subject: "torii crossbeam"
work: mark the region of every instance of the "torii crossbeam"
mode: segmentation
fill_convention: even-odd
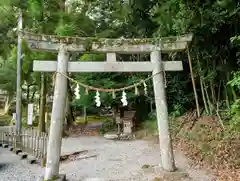
[[[107,61],[105,62],[68,62],[68,72],[152,72],[155,67],[157,65],[151,62],[111,62]],[[57,61],[51,60],[35,60],[33,64],[33,71],[42,72],[55,72],[57,69]],[[163,63],[163,67],[164,71],[179,71],[183,70],[182,62],[180,61],[164,61]]]
[[[161,52],[165,53],[186,50],[187,45],[192,39],[192,35],[188,35],[179,37],[174,37],[157,39],[103,39],[74,37],[63,37],[48,35],[37,35],[22,32],[22,36],[27,42],[31,49],[41,51],[45,51],[58,52],[58,61],[34,61],[34,71],[49,72],[60,72],[56,75],[55,84],[54,95],[49,139],[47,153],[47,160],[44,179],[47,180],[51,179],[59,174],[59,161],[61,150],[61,142],[62,126],[64,118],[64,113],[67,94],[67,79],[60,74],[65,74],[68,72],[152,72],[153,76],[153,83],[157,116],[159,135],[162,166],[167,171],[175,171],[175,166],[170,134],[169,129],[167,104],[166,99],[164,83],[164,75],[163,71],[180,71],[183,69],[181,61],[161,61]],[[107,54],[107,62],[69,62],[69,52],[82,52],[105,53]],[[149,53],[151,61],[147,62],[120,62],[116,61],[116,53],[132,54]]]
[[[58,52],[61,45],[64,44],[66,49],[70,52],[81,52],[104,53],[118,53],[125,54],[123,53],[129,54],[133,54],[135,53],[139,54],[144,53],[149,53],[156,49],[161,51],[162,53],[177,52],[181,51],[186,49],[187,43],[192,42],[192,33],[184,36],[164,37],[159,38],[127,39],[122,38],[116,39],[105,38],[85,37],[73,37],[50,35],[40,35],[34,34],[27,32],[21,32],[23,38],[27,40],[29,47],[34,50],[43,51]]]

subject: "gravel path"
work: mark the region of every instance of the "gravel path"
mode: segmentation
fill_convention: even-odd
[[[152,181],[158,174],[155,173],[153,169],[146,170],[142,169],[142,165],[157,165],[160,163],[159,146],[148,143],[150,142],[140,140],[130,141],[117,141],[107,140],[101,137],[82,137],[78,138],[68,138],[63,140],[62,154],[66,154],[74,152],[87,150],[87,152],[80,156],[78,160],[62,163],[60,167],[60,173],[66,173],[69,181],[95,181],[92,179],[96,178],[96,181]],[[40,166],[34,165],[30,166],[24,161],[19,160],[19,158],[6,150],[7,149],[0,148],[0,165],[5,164],[0,167],[0,181],[36,181],[36,177],[43,175],[43,170]],[[175,158],[177,163],[177,167],[183,172],[188,174],[190,178],[187,178],[183,181],[212,181],[214,177],[201,170],[196,170],[190,167],[187,160],[181,151],[177,151],[175,154]],[[173,179],[179,181],[179,179]]]
[[[39,166],[37,165],[31,165],[26,162],[26,160],[20,160],[18,156],[7,150],[9,149],[6,148],[0,148],[0,181],[36,181],[40,174],[41,175],[42,175],[44,170]]]

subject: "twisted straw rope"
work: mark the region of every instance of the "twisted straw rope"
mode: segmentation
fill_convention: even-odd
[[[161,72],[159,72],[157,73],[152,75],[145,79],[131,85],[125,87],[113,89],[99,88],[91,86],[88,85],[75,80],[72,78],[64,74],[59,72],[55,72],[53,76],[53,78],[54,80],[57,73],[58,73],[66,78],[71,81],[83,87],[87,90],[91,90],[103,92],[118,92],[128,90],[136,87],[151,79],[155,76]],[[165,88],[166,86],[166,75],[164,71],[164,76]]]

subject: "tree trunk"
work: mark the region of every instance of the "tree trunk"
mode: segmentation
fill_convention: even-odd
[[[34,102],[34,98],[36,93],[36,91],[34,91],[31,97],[31,98],[30,102]]]
[[[207,101],[209,108],[209,112],[211,116],[213,113],[212,104],[210,100],[209,96],[205,82],[203,80],[203,85],[205,89],[204,88],[206,95]]]
[[[47,133],[49,132],[49,121],[50,123],[49,118],[48,112],[46,109],[45,116],[45,126],[46,124],[45,128]]]
[[[232,95],[232,101],[235,102],[237,98],[236,94],[233,88],[233,87],[230,86],[230,88]],[[230,80],[230,76],[228,72],[227,74],[227,82],[231,81]],[[227,89],[226,88],[226,90],[227,90]]]
[[[201,67],[198,57],[197,59],[198,67],[200,82],[200,86],[203,100],[204,104],[204,107],[207,114],[209,114],[209,108],[207,104],[207,100],[206,99],[204,90],[206,89],[204,89],[203,80],[201,76],[201,70],[202,72]]]
[[[68,95],[66,106],[67,107],[66,109],[67,113],[66,111],[67,127],[70,128],[73,124],[74,121],[75,123],[75,119],[72,106],[71,105],[71,104],[73,100],[73,94],[71,88],[70,82],[71,81],[67,80],[67,87],[68,85],[67,89]],[[71,61],[75,61],[77,59],[77,55],[76,53],[72,53],[71,56]],[[68,76],[70,76],[69,74]]]
[[[4,109],[4,114],[8,114],[10,107],[12,103],[10,95],[8,94],[6,98]]]
[[[40,104],[39,119],[39,132],[46,132],[45,119],[46,102],[46,75],[43,73],[41,73],[41,85],[40,100]]]
[[[66,111],[67,127],[70,128],[73,124],[73,123],[75,120],[72,107],[71,104],[73,95],[72,94],[70,83],[69,79],[68,82],[68,96],[66,102],[67,100],[66,107]]]
[[[27,88],[26,93],[27,91],[26,99],[29,104],[30,100],[30,89],[32,85],[33,84],[29,84],[28,86],[27,84]]]
[[[236,94],[233,88],[233,87],[230,86],[231,91],[232,95],[232,101],[235,102],[237,98]],[[227,79],[227,82],[231,81],[230,80],[230,75],[228,71],[226,75]],[[227,64],[227,60],[225,58],[223,63],[226,65]],[[227,90],[227,89],[226,88],[226,90]],[[227,93],[228,93],[228,92],[227,91]]]
[[[207,104],[207,100],[206,99],[204,90],[203,81],[201,77],[200,78],[200,84],[202,96],[204,104],[204,107],[207,114],[209,114],[209,108]]]
[[[192,83],[193,87],[195,100],[197,112],[197,116],[200,117],[200,111],[198,97],[196,87],[194,75],[192,67],[192,63],[190,53],[188,48],[187,47],[187,51],[188,57],[189,65],[191,76]]]
[[[65,115],[63,124],[64,126],[62,132],[63,130],[63,136],[65,136],[65,130],[68,130],[70,128],[71,124],[71,120],[68,120],[69,106],[69,99],[67,95],[66,100],[65,106],[66,104],[65,111]]]
[[[237,98],[236,92],[235,92],[234,88],[231,87],[231,89],[233,97],[233,102],[236,102]]]
[[[211,83],[210,88],[212,99],[211,98],[212,102],[212,109],[215,110],[216,110],[216,104],[217,104],[215,92],[213,85],[213,84],[211,81],[210,85]]]
[[[226,103],[227,109],[230,109],[230,105],[228,93],[227,87],[225,82],[223,83],[224,87],[224,91],[225,93]]]
[[[214,81],[212,79],[211,84],[211,86],[210,86],[212,98],[212,102],[214,106],[215,107],[218,102],[217,99],[217,97],[215,89]],[[217,60],[213,59],[213,71],[216,71],[216,61]]]
[[[84,116],[83,114],[84,118],[84,123],[87,124],[88,123],[87,116],[87,108],[88,107],[84,106],[83,110]]]
[[[212,101],[215,106],[217,102],[216,100],[216,96],[215,89],[213,83],[211,83],[210,90],[211,88]]]
[[[153,100],[150,100],[150,111],[152,114],[153,110]]]

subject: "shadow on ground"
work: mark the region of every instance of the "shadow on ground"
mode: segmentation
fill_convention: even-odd
[[[10,165],[8,164],[0,163],[0,173],[3,169],[4,170]]]

